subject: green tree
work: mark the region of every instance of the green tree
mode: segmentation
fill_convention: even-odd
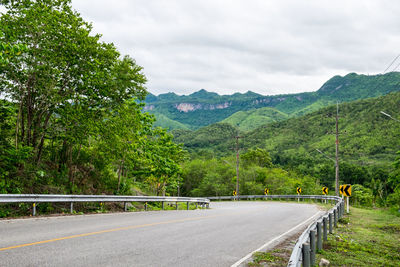
[[[11,45],[28,44],[23,56],[11,58],[0,74],[0,92],[18,103],[17,142],[33,148],[35,162],[40,162],[46,135],[56,135],[63,138],[63,150],[65,154],[71,151],[71,147],[82,139],[82,134],[92,130],[91,121],[102,119],[102,114],[119,105],[126,99],[136,96],[142,100],[146,93],[143,85],[146,80],[141,71],[141,67],[137,66],[134,60],[128,57],[120,59],[120,55],[113,45],[101,42],[100,35],[91,35],[92,26],[81,18],[78,13],[72,10],[69,0],[41,0],[33,1],[26,0],[22,1],[6,1],[5,5],[7,12],[0,17],[0,26],[4,33],[1,41]]]
[[[254,149],[250,149],[245,153],[241,155],[241,158],[244,166],[246,167],[254,165],[262,167],[271,167],[272,165],[271,158],[267,150],[261,148],[258,148]]]
[[[175,191],[177,181],[182,170],[180,164],[184,160],[185,154],[182,146],[173,142],[173,136],[165,131],[167,130],[160,128],[155,128],[152,132],[145,147],[150,159],[150,169],[151,175],[156,179],[152,180],[155,181],[157,190],[157,196],[162,190],[162,194],[165,195],[167,189],[167,185],[170,185],[172,191]]]

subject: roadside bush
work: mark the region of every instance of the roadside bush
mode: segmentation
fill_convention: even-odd
[[[372,206],[374,198],[372,192],[372,190],[363,186],[359,184],[354,184],[352,187],[352,195],[350,199],[351,201],[354,205],[369,206],[369,207]]]

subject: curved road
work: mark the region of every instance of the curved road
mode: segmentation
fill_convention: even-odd
[[[209,210],[191,210],[139,212],[69,216],[8,220],[0,220],[0,266],[161,266],[230,266],[248,254],[320,212],[316,206],[306,204],[284,203],[265,201],[243,201],[241,202],[212,202]]]

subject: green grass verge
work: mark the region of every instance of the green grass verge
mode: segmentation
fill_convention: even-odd
[[[287,264],[287,260],[285,257],[279,256],[279,253],[283,250],[279,249],[277,249],[267,252],[257,252],[253,254],[252,259],[252,260],[254,260],[246,265],[250,267],[271,266],[284,266]]]
[[[400,216],[385,210],[379,209],[372,209],[356,208],[352,207],[349,215],[346,215],[339,221],[338,226],[334,231],[334,235],[328,235],[328,242],[324,242],[323,250],[317,255],[317,265],[322,257],[329,260],[332,266],[400,266]]]

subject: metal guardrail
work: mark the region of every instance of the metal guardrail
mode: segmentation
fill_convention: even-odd
[[[287,267],[298,267],[300,266],[307,267],[315,265],[315,256],[317,250],[322,250],[322,245],[323,241],[327,241],[327,235],[333,233],[333,227],[337,227],[337,221],[344,215],[344,202],[341,197],[333,196],[311,195],[245,195],[241,196],[227,196],[207,197],[211,200],[224,200],[253,199],[302,199],[325,200],[336,202],[335,206],[318,218],[314,220],[300,236],[297,241],[293,249]]]
[[[210,200],[206,198],[173,197],[151,196],[127,196],[105,195],[56,195],[34,194],[0,194],[0,203],[33,203],[33,207],[32,212],[35,217],[36,213],[36,203],[41,203],[45,202],[49,203],[62,202],[70,203],[70,212],[73,213],[73,203],[78,202],[123,202],[125,212],[127,209],[127,203],[132,202],[145,202],[145,210],[147,210],[147,202],[162,202],[162,209],[164,209],[164,202],[176,202],[176,209],[178,209],[178,202],[187,202],[187,209],[189,209],[189,204],[194,203],[203,207],[209,207]]]

